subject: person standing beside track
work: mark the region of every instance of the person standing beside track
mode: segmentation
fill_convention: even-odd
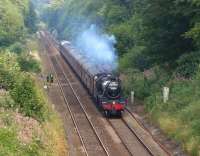
[[[47,83],[51,83],[50,84],[54,82],[54,78],[52,73],[51,73],[47,75],[46,79]]]
[[[51,87],[51,85],[54,81],[54,77],[52,73],[51,73],[46,76],[46,80],[44,85],[44,89],[48,91],[49,87],[50,85]]]

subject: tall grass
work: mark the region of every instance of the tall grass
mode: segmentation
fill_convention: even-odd
[[[173,74],[167,73],[157,67],[153,69],[152,74],[145,78],[143,73],[139,72],[132,72],[128,73],[128,77],[125,81],[125,90],[127,94],[131,90],[135,90],[137,98],[143,99],[144,101],[146,110],[149,112],[153,121],[160,125],[161,129],[171,137],[175,139],[182,144],[184,149],[192,156],[200,156],[200,94],[200,74],[199,70],[193,78],[189,79],[182,79],[174,77]],[[162,90],[163,86],[168,86],[170,89],[170,95],[168,103],[163,103]]]

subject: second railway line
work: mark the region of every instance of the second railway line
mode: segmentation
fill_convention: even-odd
[[[139,155],[143,156],[150,155],[154,155],[145,145],[141,140],[139,140],[129,127],[127,123],[122,119],[109,119],[107,120],[101,116],[103,115],[95,108],[92,99],[83,86],[79,81],[79,80],[58,52],[53,52],[57,49],[54,46],[53,51],[51,48],[47,50],[50,51],[50,58],[52,62],[61,88],[62,88],[64,96],[66,96],[72,115],[73,113],[74,122],[76,122],[80,137],[87,153],[86,155],[120,155],[124,156],[129,155]],[[50,47],[53,46],[50,39],[49,40]]]
[[[63,92],[63,95],[67,101],[66,102],[67,105],[71,114],[71,118],[73,118],[75,126],[77,129],[77,131],[84,147],[85,155],[90,155],[109,156],[109,155],[104,145],[102,145],[101,141],[96,131],[89,120],[88,116],[84,113],[86,112],[81,111],[81,107],[77,104],[79,102],[76,96],[71,89],[70,84],[71,86],[70,82],[67,82],[67,80],[57,60],[56,55],[54,56],[49,55],[51,56],[49,57],[52,62],[54,68],[58,78],[59,84]],[[71,98],[66,98],[66,96],[69,97]],[[48,49],[51,50],[53,49]]]

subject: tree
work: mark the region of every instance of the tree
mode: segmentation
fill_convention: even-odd
[[[56,5],[56,7],[48,8],[46,21],[51,29],[57,29],[62,39],[63,38],[73,38],[82,29],[89,24],[96,23],[101,26],[109,33],[114,33],[118,41],[116,46],[121,57],[129,52],[131,53],[135,51],[134,49],[138,47],[142,47],[141,56],[145,55],[155,64],[162,64],[167,62],[173,65],[176,65],[176,60],[183,55],[197,50],[200,45],[199,38],[200,40],[199,8],[200,4],[199,0],[186,1],[180,0],[106,0],[99,1],[97,0],[74,0],[72,1],[64,1],[61,6]]]
[[[36,32],[37,28],[36,25],[37,21],[37,17],[34,6],[32,2],[29,2],[29,9],[26,15],[25,20],[25,25],[29,30],[31,33]]]
[[[0,20],[0,46],[5,46],[10,44],[16,41],[21,39],[23,37],[24,33],[24,23],[22,14],[20,14],[19,10],[10,2],[12,1],[6,0],[1,0],[0,3]]]

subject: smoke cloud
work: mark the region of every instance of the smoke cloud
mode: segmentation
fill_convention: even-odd
[[[108,66],[114,70],[117,68],[117,62],[118,58],[116,54],[116,50],[114,47],[115,43],[116,45],[116,40],[114,36],[113,35],[109,35],[102,33],[100,29],[95,25],[91,25],[89,28],[82,32],[78,35],[75,41],[75,46],[82,51],[80,52],[87,57],[89,62],[93,63],[95,65],[104,65]]]

